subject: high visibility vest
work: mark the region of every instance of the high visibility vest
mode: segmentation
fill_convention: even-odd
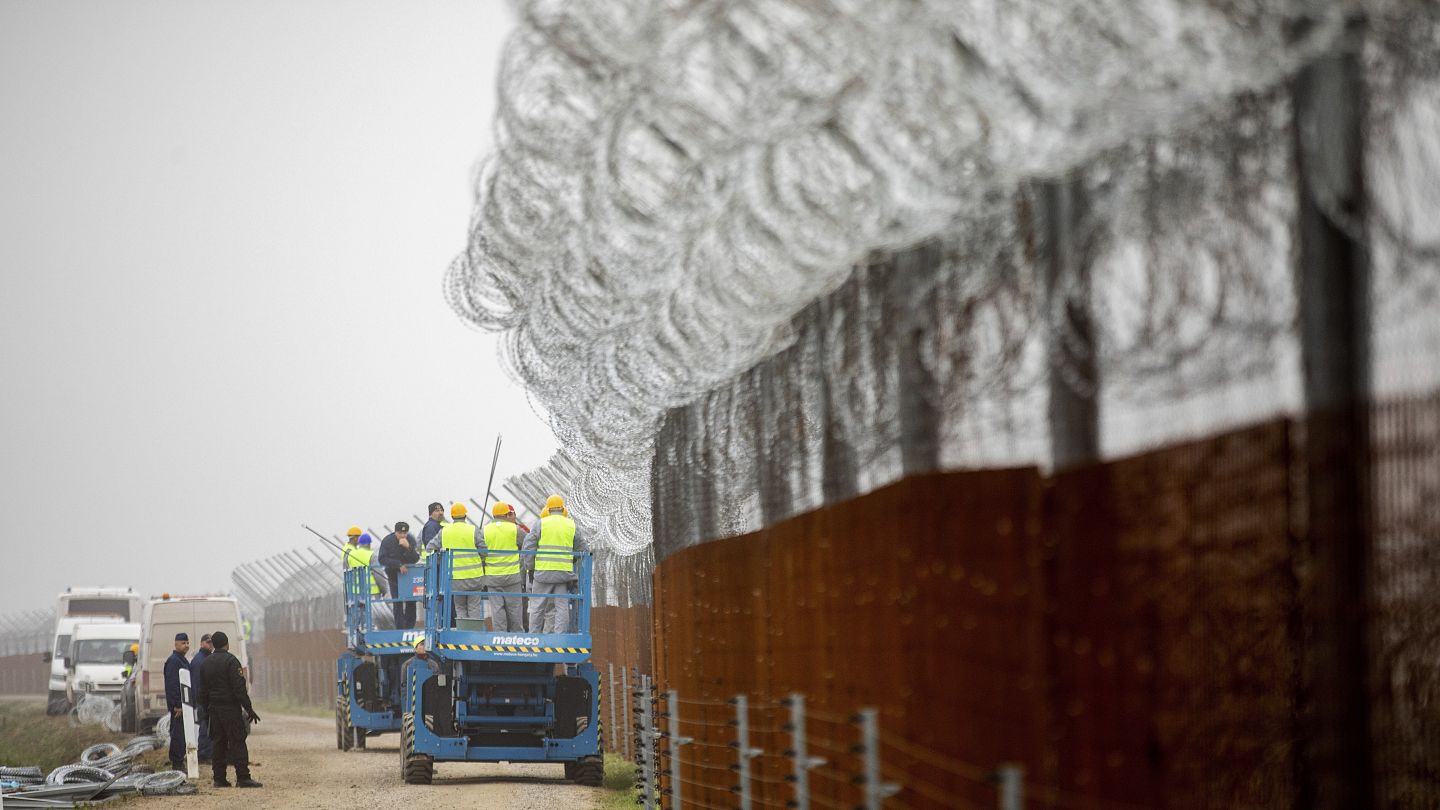
[[[453,552],[462,552],[467,551],[472,553],[452,553],[452,580],[460,580],[477,578],[483,576],[484,565],[474,543],[475,528],[472,524],[456,521],[443,526],[440,535],[442,549]]]
[[[576,526],[574,521],[563,515],[549,515],[541,518],[540,523],[541,532],[538,544],[535,567],[536,571],[556,571],[574,573],[574,563],[573,552]]]
[[[484,527],[484,538],[488,551],[485,561],[485,574],[491,576],[519,575],[521,570],[518,552],[518,525],[508,521],[493,521]]]
[[[372,550],[357,546],[346,550],[346,570],[354,568],[368,568],[373,554]],[[379,594],[380,590],[373,571],[370,577],[370,594]]]

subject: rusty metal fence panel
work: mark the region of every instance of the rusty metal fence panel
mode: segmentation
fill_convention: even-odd
[[[1038,806],[1116,808],[1293,807],[1308,760],[1304,674],[1307,550],[1303,543],[1302,432],[1297,422],[1279,420],[1208,439],[1043,478],[1035,471],[993,471],[916,477],[748,535],[681,549],[660,564],[655,578],[657,686],[691,696],[673,733],[696,739],[681,755],[685,795],[718,807],[730,806],[733,727],[725,699],[746,693],[755,707],[757,799],[789,802],[786,712],[780,701],[790,691],[806,692],[816,713],[806,729],[828,760],[810,786],[821,801],[850,807],[859,801],[855,786],[826,779],[826,769],[854,773],[853,732],[845,722],[858,705],[880,708],[885,777],[903,785],[894,807],[994,807],[997,789],[986,778],[1007,760],[1024,764],[1027,794]],[[1375,408],[1377,562],[1372,576],[1377,807],[1430,808],[1440,799],[1440,734],[1432,714],[1440,688],[1436,541],[1440,448],[1440,398],[1430,396]]]
[[[1375,757],[1378,788],[1377,807],[1433,807],[1440,803],[1440,672],[1440,394],[1389,402],[1375,409],[1372,421],[1374,462],[1372,483],[1374,548],[1370,626]]]
[[[739,692],[752,696],[752,743],[765,751],[755,762],[756,800],[783,806],[789,798],[785,696],[793,690],[807,694],[810,742],[829,762],[814,772],[811,788],[817,801],[852,807],[861,801],[849,775],[857,771],[849,715],[861,704],[879,707],[886,767],[910,778],[902,800],[911,806],[993,806],[994,794],[979,763],[1038,761],[1045,734],[1040,548],[1036,536],[1042,493],[1041,478],[1033,469],[916,477],[857,499],[797,517],[755,534],[682,549],[660,565],[656,579],[657,683],[690,697],[677,732],[697,739],[680,770],[688,797],[715,806],[730,806],[733,727],[725,701]]]

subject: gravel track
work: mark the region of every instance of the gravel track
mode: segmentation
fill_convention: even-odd
[[[510,810],[588,810],[597,806],[603,789],[582,787],[564,780],[561,765],[438,763],[433,786],[404,785],[399,775],[398,733],[368,739],[366,750],[343,753],[335,748],[334,720],[269,714],[253,730],[249,740],[251,759],[260,764],[252,769],[254,777],[266,785],[260,789],[212,788],[209,772],[203,774],[196,797],[161,797],[145,801],[161,810],[232,807],[277,810],[284,808],[309,808],[321,810],[363,810],[390,807],[422,807],[428,810],[454,810],[495,807]]]

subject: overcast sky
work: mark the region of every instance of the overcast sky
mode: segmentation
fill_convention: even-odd
[[[227,590],[233,566],[310,541],[301,521],[329,533],[405,519],[433,500],[482,495],[495,433],[506,435],[498,479],[542,463],[556,447],[547,426],[498,366],[495,337],[469,329],[444,305],[443,270],[464,245],[474,163],[490,147],[498,51],[515,21],[501,0],[438,2],[69,2],[0,2],[0,433],[0,514],[5,522],[0,613],[47,606],[66,585],[129,585],[142,592]]]

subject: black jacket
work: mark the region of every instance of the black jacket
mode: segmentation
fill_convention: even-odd
[[[388,572],[403,565],[418,564],[419,556],[416,537],[410,536],[406,537],[410,548],[402,548],[395,534],[391,533],[382,540],[378,553],[376,562]]]
[[[185,657],[176,649],[167,660],[164,666],[164,685],[167,708],[172,711],[181,708],[182,702],[182,693],[179,673],[181,669],[188,669],[189,663]]]
[[[202,664],[202,688],[196,701],[210,716],[219,708],[237,706],[247,711],[253,711],[245,680],[241,672],[241,663],[227,650],[218,650],[211,653]]]

